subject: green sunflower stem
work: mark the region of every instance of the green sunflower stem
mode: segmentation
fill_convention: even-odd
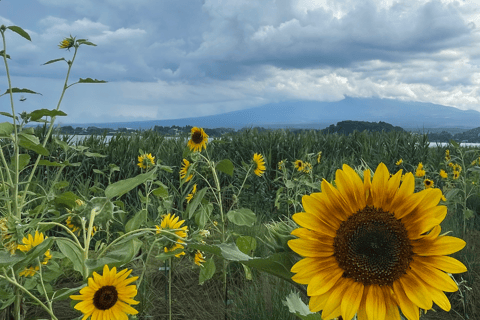
[[[171,257],[167,260],[169,261],[168,278],[168,300],[169,308],[168,306],[169,314],[169,320],[172,320],[172,289],[171,291],[172,285],[172,259]]]

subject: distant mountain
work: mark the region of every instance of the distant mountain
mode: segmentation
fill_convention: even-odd
[[[184,126],[189,125],[207,128],[217,128],[222,127],[238,129],[251,126],[258,126],[272,128],[288,127],[293,128],[309,128],[322,129],[334,123],[346,120],[377,122],[381,121],[405,128],[451,128],[455,127],[468,129],[478,127],[480,123],[480,112],[469,110],[465,111],[456,108],[428,103],[412,102],[389,99],[367,98],[352,98],[348,97],[340,101],[334,102],[300,101],[292,101],[273,103],[253,108],[216,115],[193,118],[188,118],[169,120],[158,120],[134,122],[100,123],[70,124],[74,127],[83,127],[94,126],[104,128],[118,128],[149,129],[155,126]]]
[[[342,121],[337,123],[337,125],[333,125],[333,124],[326,128],[321,131],[326,134],[331,133],[336,133],[348,135],[348,134],[352,134],[355,130],[359,132],[367,131],[372,132],[379,132],[402,131],[406,131],[402,128],[397,126],[392,126],[391,124],[387,123],[381,121],[377,123],[373,122],[359,121],[346,120],[348,121]]]

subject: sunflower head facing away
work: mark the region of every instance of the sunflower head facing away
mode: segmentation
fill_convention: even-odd
[[[70,299],[82,301],[75,305],[75,309],[80,310],[84,315],[82,320],[84,320],[91,316],[91,319],[115,319],[128,320],[128,314],[133,315],[139,312],[129,305],[139,304],[139,301],[133,300],[137,293],[136,285],[129,285],[138,279],[138,277],[132,277],[128,278],[132,270],[125,269],[117,273],[116,266],[111,269],[105,264],[102,276],[93,271],[93,277],[88,278],[88,285],[80,290],[80,295],[71,295]]]
[[[291,233],[299,238],[287,242],[291,249],[304,257],[292,267],[291,271],[295,274],[292,279],[298,283],[308,285],[306,293],[310,296],[309,307],[312,312],[322,311],[322,319],[327,320],[341,316],[346,320],[351,320],[356,313],[358,320],[400,320],[399,307],[407,320],[419,320],[419,309],[430,310],[434,301],[441,309],[450,310],[450,303],[444,293],[458,291],[457,285],[447,273],[463,273],[467,268],[460,262],[446,255],[459,251],[466,245],[463,240],[449,236],[440,236],[440,225],[447,213],[447,207],[438,205],[443,193],[438,189],[429,188],[415,193],[415,176],[411,173],[406,173],[401,184],[401,170],[391,177],[385,165],[381,163],[377,168],[372,180],[370,170],[364,171],[364,180],[350,167],[346,165],[336,172],[335,186],[324,180],[321,185],[322,192],[304,196],[302,200],[305,212],[296,213],[293,218],[301,227]]]
[[[191,164],[187,159],[183,159],[182,166],[179,172],[180,173],[180,177],[182,180],[185,179],[186,176],[189,168]],[[187,182],[192,179],[193,175],[191,173],[184,182]]]
[[[63,39],[58,46],[61,49],[67,49],[67,50],[71,48],[75,45],[75,38],[71,36],[67,38],[65,38]]]
[[[179,229],[173,232],[177,236],[163,234],[170,240],[168,244],[164,247],[164,252],[169,252],[174,251],[178,249],[184,249],[183,243],[186,243],[181,239],[187,237],[188,227],[181,225],[186,221],[184,220],[179,221],[179,217],[174,214],[169,213],[166,215],[164,215],[160,226],[156,225],[157,233],[158,235],[163,230]],[[180,257],[181,255],[185,255],[185,251],[181,251],[181,252],[175,255],[175,257]]]
[[[23,245],[18,245],[17,248],[23,252],[27,252],[42,243],[46,238],[43,234],[38,232],[38,229],[33,236],[30,234],[22,239]],[[39,266],[29,266],[19,273],[20,276],[33,276],[39,270]],[[44,254],[44,258],[41,263],[45,266],[52,257],[49,249]]]
[[[261,177],[265,171],[266,169],[265,162],[263,156],[260,154],[255,153],[253,157],[253,161],[255,165],[255,169],[254,172],[257,176]]]
[[[136,164],[142,169],[146,169],[145,170],[152,168],[155,164],[155,157],[150,154],[152,153],[146,154],[146,153],[139,156],[138,157],[138,162],[140,163]]]
[[[203,147],[204,148],[206,149],[206,144],[208,141],[208,136],[203,129],[204,128],[193,127],[191,130],[191,137],[189,141],[188,142],[188,146],[191,151],[197,151],[201,152]]]

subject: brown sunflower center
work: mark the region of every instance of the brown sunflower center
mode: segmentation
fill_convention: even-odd
[[[113,286],[104,286],[97,290],[94,295],[93,302],[93,303],[96,308],[100,310],[107,310],[113,307],[116,303],[118,299],[118,293],[115,287]]]
[[[413,252],[407,232],[402,222],[396,219],[392,213],[368,206],[352,215],[345,221],[341,223],[334,240],[334,255],[340,266],[344,271],[343,276],[351,278],[366,285],[374,284],[381,285],[390,285],[405,273],[412,259]]]
[[[199,144],[202,143],[203,139],[203,135],[202,135],[201,131],[196,131],[192,134],[191,138],[192,140],[195,144]]]

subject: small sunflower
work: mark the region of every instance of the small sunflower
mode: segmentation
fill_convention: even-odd
[[[187,203],[189,203],[193,198],[196,193],[197,189],[197,184],[194,184],[192,191],[192,193],[188,194],[185,199],[187,200]]]
[[[106,264],[103,269],[103,275],[101,276],[93,271],[93,277],[88,278],[88,285],[80,290],[80,295],[70,295],[71,300],[81,300],[81,302],[77,303],[74,308],[80,311],[84,314],[82,320],[89,318],[94,319],[117,319],[128,320],[128,314],[133,315],[139,312],[129,305],[139,304],[139,301],[133,300],[137,293],[136,285],[129,285],[138,279],[138,277],[132,277],[128,278],[132,270],[124,269],[117,273],[116,266],[111,269]]]
[[[261,177],[264,173],[266,169],[265,164],[265,162],[263,156],[260,154],[255,153],[253,157],[253,161],[255,164],[255,168],[254,172],[257,176]]]
[[[313,168],[311,164],[312,163],[306,162],[304,162],[304,166],[302,172],[306,173],[310,173],[311,172]]]
[[[461,165],[457,164],[454,164],[452,168],[453,168],[453,171],[458,171],[456,172],[461,173],[462,169]]]
[[[450,161],[451,160],[450,151],[447,149],[445,152],[445,159],[446,161]]]
[[[291,249],[304,257],[292,267],[293,280],[301,284],[308,284],[307,293],[310,297],[309,308],[313,313],[322,310],[322,318],[326,320],[341,316],[349,320],[357,313],[358,319],[369,320],[400,319],[399,308],[408,320],[419,320],[419,309],[430,310],[434,301],[440,308],[448,311],[452,307],[444,292],[454,292],[459,289],[448,273],[460,273],[468,271],[462,263],[446,255],[459,251],[465,246],[465,241],[451,236],[440,236],[440,225],[447,213],[447,207],[438,205],[442,195],[441,189],[428,188],[415,194],[415,177],[408,172],[400,185],[401,170],[390,179],[387,167],[382,163],[377,167],[372,180],[370,170],[364,171],[364,182],[350,166],[344,164],[342,170],[336,170],[335,187],[324,179],[321,185],[322,192],[304,196],[302,200],[305,212],[296,213],[292,219],[304,228],[295,229],[291,234],[300,237],[287,242]]]
[[[430,179],[426,179],[425,178],[424,183],[425,188],[432,188],[434,185],[434,181]]]
[[[4,217],[0,219],[0,242],[6,250],[10,252],[11,255],[14,255],[16,250],[17,250],[18,245],[15,239],[16,239],[15,234],[15,228],[11,221],[6,217]]]
[[[17,248],[23,252],[27,252],[42,243],[47,237],[44,237],[43,233],[36,231],[34,237],[30,234],[22,239],[23,245],[18,245]],[[32,276],[39,270],[39,266],[31,267],[26,267],[23,271],[19,273],[20,276],[24,275],[25,276]],[[52,257],[49,249],[44,254],[44,259],[41,263],[45,266]]]
[[[186,177],[187,173],[188,170],[191,164],[190,163],[187,159],[183,159],[182,167],[180,171],[179,170],[180,176],[180,177],[182,180]],[[184,182],[187,182],[192,179],[193,175],[191,173]]]
[[[205,262],[205,259],[201,251],[197,250],[196,254],[195,252],[194,262],[196,265],[201,266],[203,265],[201,264]]]
[[[73,224],[72,220],[72,216],[68,216],[68,217],[65,222],[66,226],[74,233],[77,233],[77,236],[80,235],[80,227],[74,224]]]
[[[448,176],[447,172],[445,170],[441,169],[439,173],[441,178],[447,178]]]
[[[73,47],[75,43],[75,37],[74,39],[71,35],[70,37],[66,38],[63,39],[58,46],[61,49],[67,49],[67,50]]]
[[[423,171],[423,164],[424,163],[420,162],[417,167],[416,170],[415,174],[417,177],[421,177],[425,176],[426,173],[424,169]]]
[[[283,170],[285,167],[285,161],[287,160],[280,160],[282,161],[278,162],[278,170]]]
[[[459,178],[460,176],[460,172],[456,171],[453,171],[453,179],[455,180]]]
[[[189,141],[188,142],[188,147],[189,147],[191,151],[197,151],[201,152],[203,147],[204,148],[206,149],[206,144],[208,141],[208,136],[203,129],[204,128],[193,127],[191,130],[191,137]]]
[[[396,163],[397,166],[401,165],[403,163],[403,159],[399,159]]]
[[[149,154],[145,154],[138,156],[138,160],[139,162],[137,165],[142,169],[148,169],[154,166],[155,164],[155,157],[152,156],[150,152]]]
[[[321,162],[322,152],[321,150],[319,153],[318,151],[317,158],[317,164],[319,164]]]
[[[299,171],[303,171],[304,167],[304,162],[301,160],[296,160],[294,163],[295,168]]]
[[[164,247],[164,252],[169,252],[174,251],[177,249],[184,249],[183,243],[185,242],[177,237],[183,238],[187,238],[188,226],[182,226],[185,220],[178,221],[179,217],[174,214],[169,213],[169,214],[163,216],[160,226],[156,225],[157,234],[161,233],[161,230],[180,229],[173,232],[179,237],[171,236],[170,238],[172,244]],[[185,255],[185,251],[183,251],[175,255],[175,257],[180,257],[181,255]]]

